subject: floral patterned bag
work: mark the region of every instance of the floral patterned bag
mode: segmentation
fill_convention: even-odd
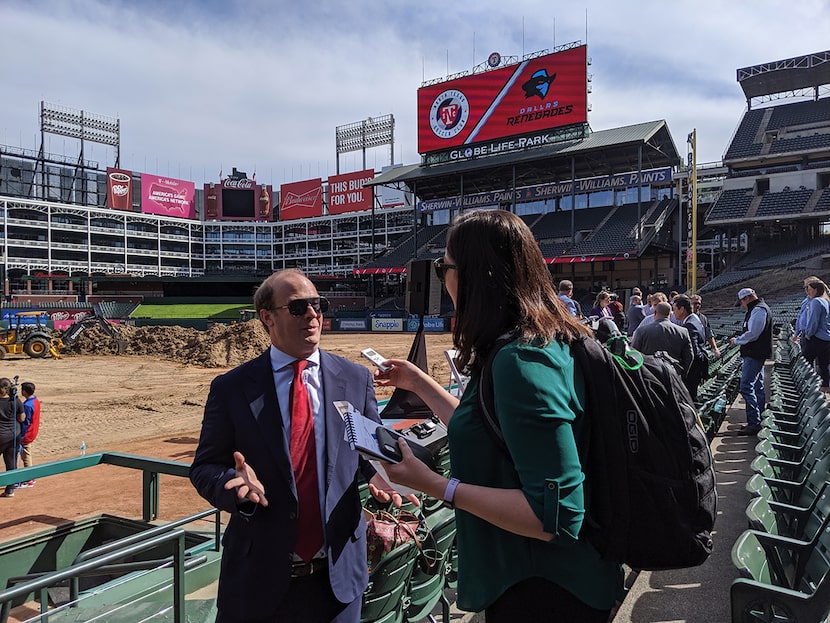
[[[395,548],[408,541],[413,541],[419,551],[419,565],[424,573],[437,573],[439,569],[440,556],[435,556],[435,549],[425,550],[422,544],[422,540],[418,533],[421,525],[420,519],[413,512],[402,510],[396,515],[384,510],[370,511],[364,508],[364,513],[367,523],[367,547],[368,569],[370,574],[380,562]],[[425,537],[432,538],[431,534],[427,531]]]

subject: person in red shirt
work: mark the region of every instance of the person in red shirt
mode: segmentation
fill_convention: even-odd
[[[21,393],[24,399],[24,409],[25,419],[22,424],[21,445],[20,452],[24,468],[32,465],[31,445],[35,440],[39,432],[40,416],[40,402],[35,393],[35,384],[31,382],[25,382],[21,384]],[[35,480],[34,479],[21,483],[19,486],[25,488],[34,486]]]

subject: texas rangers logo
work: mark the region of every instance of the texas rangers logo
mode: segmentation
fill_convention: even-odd
[[[443,92],[436,97],[430,108],[430,127],[435,135],[443,139],[449,139],[459,134],[464,128],[469,118],[470,108],[467,97],[460,90],[452,89]]]
[[[542,69],[533,73],[530,79],[521,85],[525,93],[525,97],[529,98],[535,95],[542,99],[547,96],[551,83],[556,79],[556,73],[548,76],[546,69]]]

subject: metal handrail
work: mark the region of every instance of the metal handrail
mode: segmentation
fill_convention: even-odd
[[[79,574],[79,577],[94,577],[102,575],[121,574],[137,571],[145,571],[168,566],[172,561],[173,557],[143,560],[125,563],[117,563],[100,567],[94,570]],[[50,575],[54,571],[46,571],[7,578],[7,584],[11,586]],[[206,555],[192,556],[186,552],[185,570],[189,570],[205,563],[209,560]],[[74,601],[77,597],[73,599],[70,595],[70,601]]]
[[[192,522],[213,514],[219,517],[219,510],[215,508],[214,508],[159,526],[116,540],[80,553],[74,559],[72,564],[77,564],[96,557],[156,536],[178,527]],[[218,544],[214,551],[219,551]]]
[[[159,502],[159,474],[189,477],[190,465],[184,463],[113,452],[104,452],[85,455],[53,462],[11,470],[0,473],[0,487],[25,481],[79,470],[101,464],[106,464],[142,470],[143,475],[142,517],[146,522],[158,518]]]
[[[78,554],[71,564],[78,564],[94,558],[129,546],[168,532],[181,526],[211,515],[215,515],[214,551],[219,551],[220,535],[220,511],[215,508],[211,509],[159,526],[116,540]],[[70,601],[76,601],[80,592],[78,577],[72,577],[70,581]]]
[[[134,544],[125,549],[100,556],[94,559],[79,563],[41,578],[30,581],[0,593],[0,622],[5,623],[10,615],[11,601],[37,591],[43,621],[48,620],[48,595],[47,588],[57,583],[98,568],[121,559],[159,546],[170,541],[175,541],[173,556],[173,601],[174,623],[184,623],[184,582],[185,530],[177,529]]]

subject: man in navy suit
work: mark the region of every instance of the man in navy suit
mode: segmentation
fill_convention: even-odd
[[[344,441],[344,422],[332,404],[336,400],[347,400],[368,417],[380,421],[370,370],[318,349],[323,315],[329,304],[299,270],[284,270],[269,276],[256,291],[254,301],[259,318],[268,331],[273,345],[263,354],[214,379],[206,404],[200,439],[191,470],[191,480],[198,492],[213,505],[232,514],[224,535],[218,594],[218,623],[281,622],[359,622],[362,595],[368,582],[366,532],[358,489],[358,471],[369,481],[370,492],[378,499],[401,505],[400,495]],[[294,434],[302,428],[308,432],[299,458]],[[305,414],[298,417],[294,404],[305,404]]]

